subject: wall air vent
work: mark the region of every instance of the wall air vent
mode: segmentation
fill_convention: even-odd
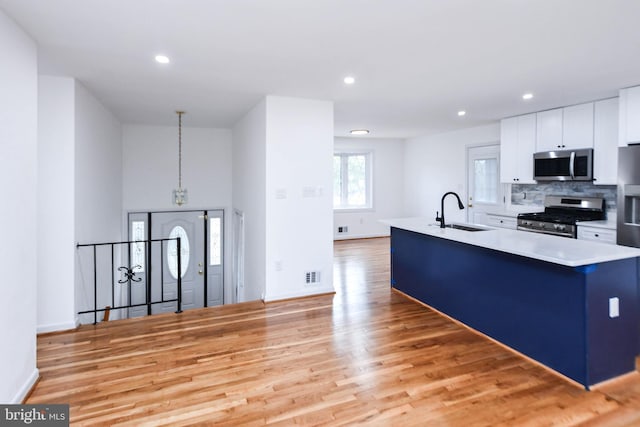
[[[320,271],[314,271],[310,272],[306,272],[305,275],[305,283],[308,284],[315,284],[320,283]]]

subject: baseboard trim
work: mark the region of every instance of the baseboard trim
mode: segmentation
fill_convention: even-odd
[[[342,236],[334,235],[334,241],[344,240],[357,239],[364,239],[375,238],[388,237],[391,235],[388,233],[382,233],[380,234],[370,234],[354,235]]]
[[[56,332],[74,329],[79,326],[79,319],[75,318],[73,322],[68,322],[55,324],[41,325],[37,325],[37,334],[41,334],[45,333]]]
[[[11,402],[11,404],[22,404],[29,397],[36,385],[40,378],[39,371],[36,367],[28,379],[18,391]]]
[[[287,300],[318,296],[323,295],[331,294],[335,293],[335,289],[332,287],[325,287],[323,288],[317,288],[312,291],[295,293],[288,294],[272,295],[266,295],[263,299],[263,303],[277,302]]]

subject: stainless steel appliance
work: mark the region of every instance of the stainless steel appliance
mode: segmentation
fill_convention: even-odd
[[[580,149],[578,150],[566,150],[534,153],[533,157],[534,167],[534,179],[538,181],[593,181],[593,149]]]
[[[517,218],[517,229],[521,230],[541,233],[573,238],[577,238],[577,229],[576,222],[580,221],[601,220],[605,219],[605,202],[603,198],[599,197],[550,196],[546,196],[544,203],[545,208],[544,212],[519,214]]]
[[[640,247],[640,145],[632,145],[627,147],[620,147],[618,155],[618,181],[617,204],[617,243],[621,245]]]

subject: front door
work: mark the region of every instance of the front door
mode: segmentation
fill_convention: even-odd
[[[178,272],[177,242],[174,240],[162,243],[162,249],[159,254],[156,250],[152,256],[152,295],[154,300],[158,300],[163,296],[165,300],[177,298],[177,279],[179,274],[182,279],[182,310],[204,307],[205,269],[206,256],[204,222],[204,216],[202,211],[190,211],[188,212],[163,212],[151,214],[151,238],[156,239],[180,237],[181,266]],[[176,302],[156,304],[152,305],[152,313],[175,312],[177,308]]]

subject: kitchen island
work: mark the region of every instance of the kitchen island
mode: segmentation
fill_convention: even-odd
[[[392,287],[541,363],[588,388],[592,385],[634,370],[636,357],[640,349],[638,261],[640,256],[640,249],[512,230],[487,228],[481,232],[437,227],[424,218],[404,218],[382,221],[391,226],[391,283]]]

